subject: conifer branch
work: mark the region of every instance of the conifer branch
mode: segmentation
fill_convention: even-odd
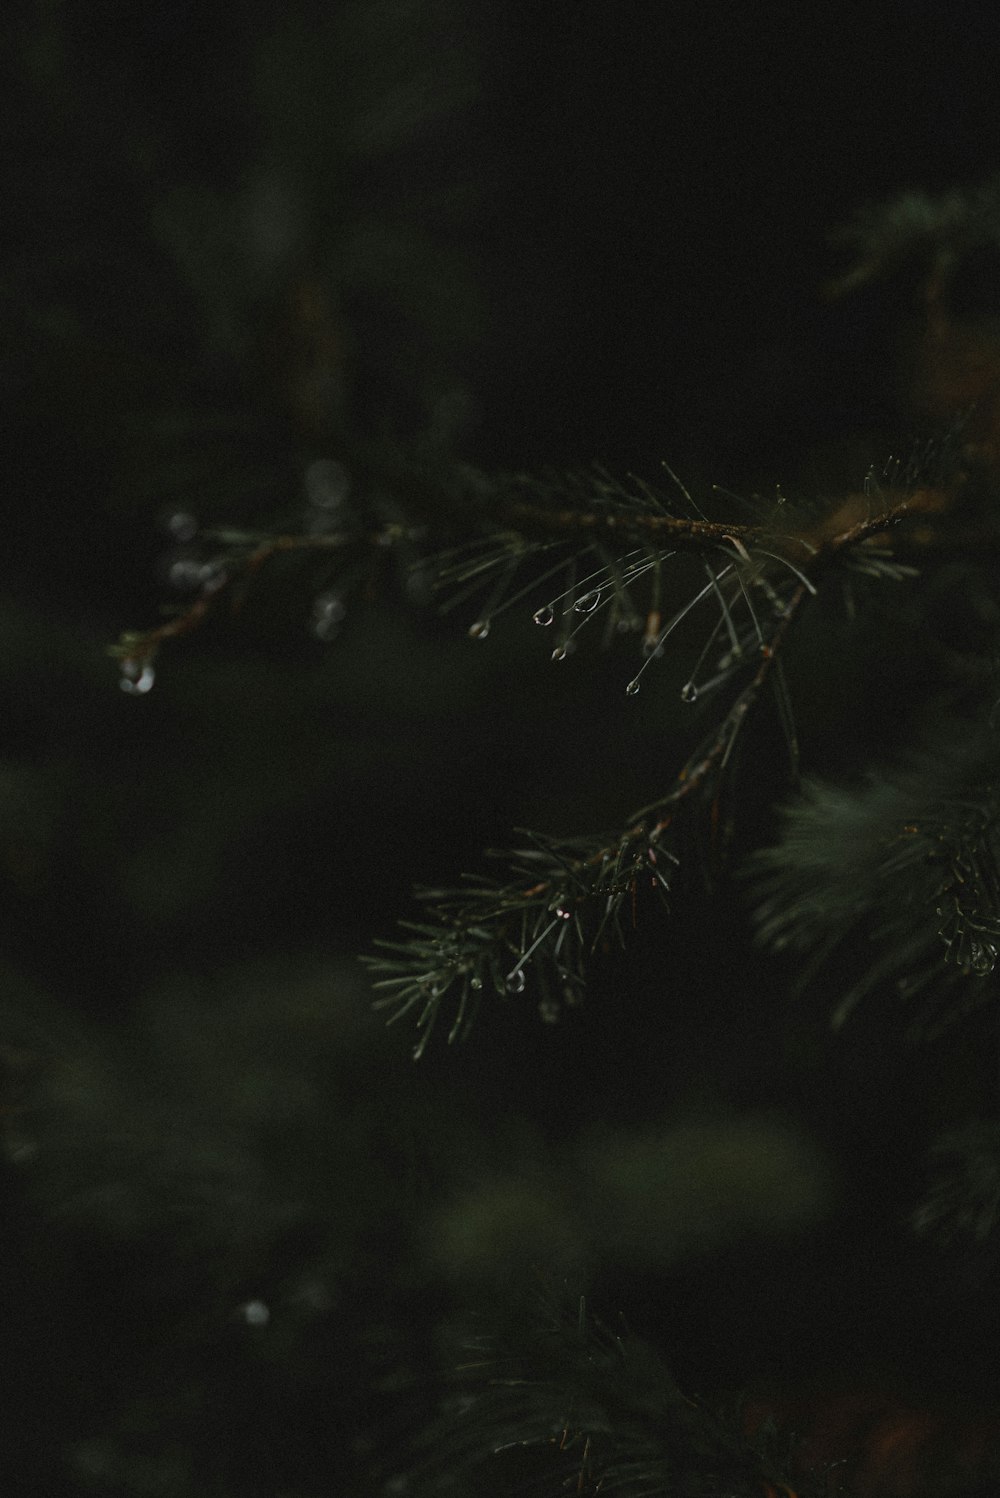
[[[573,1305],[569,1296],[542,1285],[507,1330],[470,1339],[451,1379],[457,1393],[445,1398],[446,1411],[421,1438],[421,1492],[453,1491],[456,1478],[480,1492],[479,1484],[512,1479],[535,1493],[620,1494],[624,1498],[768,1498],[778,1492],[794,1496],[776,1440],[765,1433],[750,1441],[738,1431],[738,1411],[717,1413],[684,1394],[656,1351],[633,1335],[624,1324],[616,1333],[591,1314],[582,1295]]]
[[[992,995],[988,981],[1000,960],[1000,793],[995,780],[995,741],[991,733],[972,733],[968,724],[955,722],[951,734],[902,771],[871,774],[861,794],[814,781],[806,783],[799,799],[785,810],[783,835],[776,845],[753,855],[747,874],[754,881],[759,939],[772,949],[797,951],[810,958],[797,979],[800,992],[838,952],[864,951],[867,963],[837,1004],[833,1023],[841,1026],[865,997],[888,987],[903,1001],[920,1000],[913,1022],[914,1031],[932,1035]]]
[[[527,990],[529,974],[542,1018],[553,1022],[564,1004],[577,1004],[585,988],[587,958],[611,939],[624,945],[629,924],[637,921],[639,895],[650,887],[666,900],[680,859],[676,850],[677,817],[697,807],[706,810],[714,854],[722,831],[721,800],[725,776],[742,730],[768,684],[773,681],[794,767],[798,753],[782,675],[781,653],[794,624],[832,566],[842,559],[876,577],[897,579],[914,571],[896,559],[885,542],[905,521],[935,513],[943,505],[939,491],[915,491],[877,515],[854,519],[812,542],[797,538],[806,555],[800,566],[769,550],[748,551],[743,538],[755,543],[761,528],[725,528],[725,535],[705,523],[670,518],[672,537],[682,530],[693,549],[722,550],[727,564],[717,572],[706,562],[709,582],[663,627],[658,609],[650,608],[646,628],[646,662],[627,687],[630,695],[676,625],[700,600],[712,601],[720,613],[709,646],[725,628],[728,643],[713,679],[699,687],[692,676],[681,694],[688,702],[752,672],[715,727],[684,762],[665,795],[633,814],[616,837],[556,841],[530,833],[534,846],[510,855],[507,881],[470,880],[471,889],[423,890],[419,897],[432,907],[437,923],[408,924],[409,940],[381,944],[384,953],[365,959],[377,974],[378,1006],[391,1010],[390,1022],[413,1012],[420,1035],[413,1054],[422,1055],[446,998],[453,1013],[449,1042],[466,1035],[484,991],[514,996]],[[566,614],[590,615],[606,605],[621,614],[631,601],[622,601],[634,573],[652,574],[675,553],[639,549],[604,564],[578,581],[584,549],[548,573],[568,571],[571,583],[555,601]],[[474,579],[504,562],[503,585],[510,580],[511,543],[505,532],[484,562],[461,555],[442,575],[449,581]],[[492,618],[505,607],[494,592],[491,607],[469,630],[474,638],[484,639]],[[557,607],[546,604],[534,617],[543,626],[554,623]],[[564,633],[552,656],[560,660],[572,635]],[[569,527],[577,512],[559,511],[557,524]]]
[[[350,551],[370,553],[412,538],[412,529],[399,524],[387,524],[375,530],[354,529],[313,534],[284,534],[272,535],[228,529],[205,531],[202,538],[213,550],[212,562],[202,565],[203,576],[195,599],[151,631],[125,631],[107,653],[120,662],[124,681],[141,679],[141,673],[150,673],[161,646],[197,631],[225,598],[229,600],[234,614],[242,607],[247,589],[264,566],[278,555],[292,553],[342,553]]]
[[[693,515],[671,513],[665,498],[637,479],[623,485],[603,474],[535,479],[520,475],[491,482],[466,471],[452,479],[467,498],[464,540],[420,564],[447,610],[486,590],[469,636],[484,641],[495,618],[547,584],[556,590],[533,611],[536,624],[554,628],[553,660],[563,660],[592,619],[605,617],[604,640],[641,629],[644,660],[625,688],[633,696],[675,630],[698,609],[714,611],[714,623],[681,694],[686,704],[737,689],[714,728],[685,760],[660,798],[633,815],[619,833],[606,838],[547,839],[530,833],[533,846],[511,855],[507,879],[471,879],[465,888],[421,892],[435,920],[409,924],[405,941],[385,943],[372,959],[381,1008],[417,1018],[419,1057],[448,998],[450,1041],[467,1033],[483,992],[521,994],[530,982],[542,1017],[550,1022],[583,995],[587,959],[636,923],[640,894],[651,888],[666,899],[679,858],[673,843],[677,818],[697,806],[708,811],[711,853],[718,860],[726,826],[721,809],[722,790],[737,742],[766,685],[772,685],[794,769],[798,748],[781,655],[794,623],[830,573],[842,564],[879,579],[898,579],[914,570],[896,558],[890,539],[908,521],[922,545],[950,504],[948,492],[927,488],[850,496],[831,517],[783,530],[772,516],[752,524],[708,520],[685,489],[681,491]],[[201,540],[215,550],[194,602],[152,631],[125,634],[111,652],[120,660],[127,691],[148,691],[158,648],[197,629],[225,597],[237,609],[256,574],[280,554],[370,554],[423,542],[434,501],[426,477],[412,482],[412,516],[386,522],[384,502],[360,503],[340,528],[302,535],[215,530]],[[671,615],[664,616],[664,569],[679,554],[701,559],[704,580]],[[456,524],[457,494],[442,484],[444,525]],[[514,579],[527,567],[529,580],[517,588]],[[714,670],[703,669],[715,652]]]

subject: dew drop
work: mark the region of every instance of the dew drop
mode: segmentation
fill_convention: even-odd
[[[566,640],[556,647],[552,652],[551,659],[554,661],[561,661],[565,659],[574,651],[575,647],[574,641]]]
[[[189,512],[181,510],[165,512],[161,518],[161,528],[175,540],[183,544],[192,541],[198,532],[198,522],[195,516]]]
[[[346,607],[340,593],[333,591],[322,593],[316,597],[313,604],[314,617],[332,619],[337,621],[342,620],[346,612]]]
[[[560,1007],[557,1001],[550,998],[542,1000],[539,1005],[539,1014],[542,1021],[548,1024],[553,1024],[557,1023],[560,1015]]]
[[[179,591],[190,591],[200,586],[204,579],[204,568],[200,558],[189,552],[180,551],[173,553],[165,559],[160,568],[168,584]]]
[[[588,614],[594,611],[601,602],[602,594],[601,589],[594,589],[577,599],[573,606],[575,612]]]
[[[479,619],[469,626],[468,633],[469,638],[476,640],[481,640],[486,638],[490,631],[490,623],[489,619]]]
[[[128,658],[122,662],[120,685],[121,690],[130,695],[143,695],[149,692],[154,684],[155,672],[151,662]]]
[[[329,642],[339,634],[341,623],[346,613],[346,607],[340,594],[334,591],[319,594],[314,600],[312,612],[312,631],[318,639]]]
[[[523,969],[515,968],[506,976],[506,989],[508,993],[516,994],[523,992],[526,986],[526,978]]]
[[[693,681],[688,681],[682,688],[680,693],[682,701],[686,703],[692,703],[698,698],[698,688]]]
[[[773,655],[773,648],[767,644],[762,644],[760,647],[760,654],[765,659],[770,659]]]
[[[628,683],[626,687],[626,694],[635,696],[640,690],[640,682],[638,678],[635,678]]]
[[[470,979],[470,985],[471,989],[478,991],[482,990],[484,985],[482,977],[477,976],[472,976]]]
[[[991,944],[983,944],[973,941],[970,951],[970,965],[973,972],[978,976],[988,976],[994,969],[997,955],[996,950]]]
[[[258,1299],[252,1299],[243,1304],[240,1308],[241,1317],[248,1325],[259,1327],[267,1325],[270,1319],[270,1310],[266,1303]]]
[[[533,615],[533,620],[536,625],[543,627],[548,627],[553,623],[554,617],[554,611],[550,604],[537,609]]]
[[[350,491],[350,476],[343,464],[335,460],[318,460],[307,467],[304,477],[304,485],[309,503],[318,509],[326,511],[334,510],[344,502]]]

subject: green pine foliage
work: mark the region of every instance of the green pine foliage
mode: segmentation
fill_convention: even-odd
[[[209,13],[200,64],[152,12],[113,24],[79,4],[28,8],[7,65],[18,164],[0,280],[7,334],[0,369],[12,422],[12,573],[0,605],[0,675],[8,711],[0,769],[2,1181],[8,1230],[0,1255],[5,1330],[4,1493],[238,1498],[611,1494],[706,1498],[981,1496],[1000,1476],[995,1357],[1000,1195],[995,1002],[1000,930],[997,806],[1000,187],[902,192],[864,210],[835,241],[825,317],[853,331],[841,376],[816,381],[817,421],[763,478],[767,360],[823,364],[838,341],[724,349],[742,469],[713,415],[646,475],[604,467],[562,435],[550,466],[521,451],[511,369],[537,366],[538,404],[556,421],[552,367],[586,362],[591,287],[576,249],[533,291],[524,269],[550,244],[524,199],[541,138],[502,145],[530,91],[513,24],[458,1],[302,4],[265,27]],[[911,1424],[836,1423],[843,1398],[917,1410]],[[601,200],[594,140],[568,198]],[[878,378],[850,362],[865,346],[879,350]],[[544,128],[576,160],[553,106]]]

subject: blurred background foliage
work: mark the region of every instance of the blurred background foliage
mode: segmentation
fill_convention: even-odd
[[[786,1008],[777,968],[750,953],[745,916],[733,892],[681,895],[670,927],[638,931],[626,963],[597,968],[586,1005],[554,1029],[513,1005],[485,1014],[468,1047],[410,1063],[411,1037],[374,1019],[354,955],[393,930],[416,882],[449,882],[522,824],[558,834],[609,826],[660,790],[675,712],[666,692],[626,714],[622,660],[580,656],[555,669],[518,619],[480,645],[429,610],[388,566],[321,638],[312,601],[323,580],[278,567],[242,607],[164,655],[149,695],[121,693],[105,647],[126,625],[149,626],[179,575],[189,523],[308,526],[310,465],[406,454],[497,467],[605,465],[772,494],[777,483],[833,494],[912,435],[898,401],[899,307],[879,292],[834,309],[818,293],[833,268],[826,234],[862,204],[908,186],[942,189],[997,164],[992,50],[932,7],[879,7],[574,6],[570,25],[547,7],[448,0],[143,7],[78,0],[25,0],[5,22],[0,378],[6,535],[0,609],[0,878],[3,882],[0,1012],[4,1137],[2,1484],[5,1494],[262,1495],[408,1493],[410,1436],[432,1416],[449,1322],[540,1267],[574,1278],[639,1324],[695,1393],[884,1362],[914,1382],[962,1376],[978,1389],[993,1325],[980,1311],[990,1245],[942,1261],[906,1227],[933,1131],[960,1122],[992,1084],[975,1032],[946,1058],[902,1051],[891,1020],[876,1016],[832,1044],[821,1004]],[[858,677],[848,664],[838,687],[805,703],[821,763],[844,763],[887,724],[845,717]],[[757,773],[774,779],[766,734]]]

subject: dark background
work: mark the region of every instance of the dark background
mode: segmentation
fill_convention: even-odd
[[[463,1297],[490,1296],[526,1263],[579,1268],[706,1389],[889,1363],[903,1382],[981,1381],[978,1265],[942,1268],[900,1229],[927,1138],[985,1088],[973,1038],[946,1060],[903,1050],[889,1016],[834,1044],[820,1003],[788,1014],[773,970],[755,966],[737,899],[683,895],[672,930],[641,931],[627,960],[595,977],[585,1010],[551,1031],[515,1008],[487,1012],[467,1047],[410,1064],[411,1034],[373,1022],[354,956],[393,931],[415,882],[449,882],[522,824],[561,834],[613,825],[672,776],[679,733],[672,691],[624,704],[629,661],[582,651],[561,675],[521,621],[475,645],[459,619],[416,607],[391,567],[351,605],[333,644],[309,633],[316,572],[278,567],[241,610],[163,653],[148,697],[120,693],[107,647],[125,627],[149,627],[168,593],[169,517],[295,528],[304,524],[303,471],[313,459],[440,448],[488,469],[604,465],[766,495],[806,482],[831,493],[916,436],[896,404],[892,322],[877,301],[833,305],[821,289],[839,265],[829,235],[863,206],[908,189],[944,192],[997,169],[994,39],[983,12],[931,6],[671,6],[386,4],[342,6],[23,5],[5,28],[1,298],[5,579],[0,597],[0,858],[4,883],[2,1054],[9,1080],[4,1259],[7,1492],[252,1493],[374,1492],[406,1467],[407,1422],[420,1422],[435,1326]],[[678,1181],[739,1161],[755,1210],[693,1207],[695,1248],[638,1254],[624,1206],[601,1208],[598,1166],[648,1131],[679,1149]],[[775,1180],[760,1170],[775,1141],[747,1121],[771,1120],[791,1154]],[[693,1119],[710,1131],[709,1163],[671,1132]],[[838,756],[871,739],[846,702]],[[830,1217],[800,1230],[794,1204],[814,1191]],[[772,1231],[798,1275],[776,1268]]]

